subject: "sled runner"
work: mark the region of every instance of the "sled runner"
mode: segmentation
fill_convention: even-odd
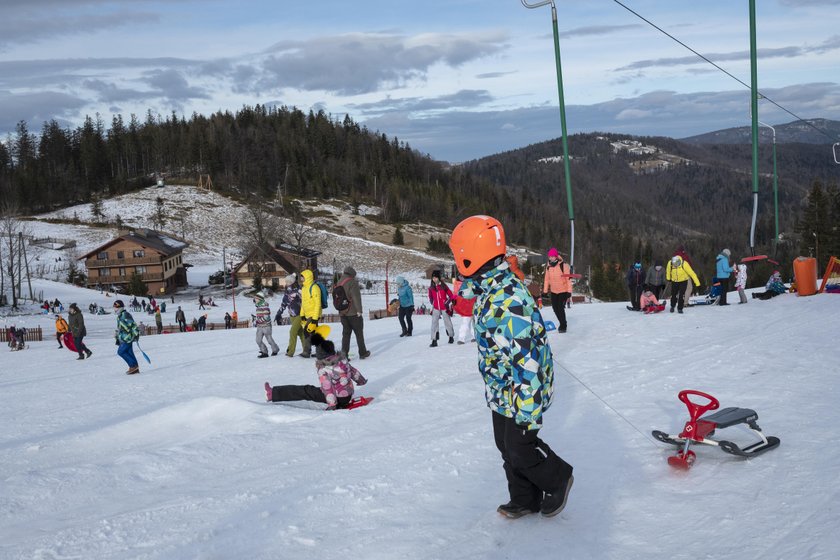
[[[691,443],[717,446],[727,453],[746,458],[763,453],[778,446],[780,442],[778,437],[764,435],[757,423],[758,414],[752,409],[729,407],[707,416],[702,416],[705,412],[719,409],[719,401],[709,394],[694,390],[683,390],[677,396],[688,407],[690,418],[685,424],[683,431],[678,435],[672,435],[656,430],[651,433],[659,441],[681,447],[677,454],[668,458],[668,464],[674,468],[688,470],[697,458],[690,448]],[[761,440],[742,448],[731,441],[711,439],[716,430],[745,423]],[[692,401],[690,396],[696,396],[708,399],[708,403],[702,405]]]

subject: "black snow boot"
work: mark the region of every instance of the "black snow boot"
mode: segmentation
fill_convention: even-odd
[[[537,513],[538,509],[531,508],[517,504],[511,501],[506,504],[500,505],[497,509],[498,512],[509,519],[516,519],[530,514]]]
[[[437,347],[438,345],[437,340],[435,339],[431,341],[430,347]]]
[[[260,352],[260,354],[256,357],[261,358],[267,358],[269,356],[268,354],[264,352]]]
[[[573,484],[574,478],[572,474],[555,492],[551,493],[546,492],[542,502],[540,511],[544,517],[552,517],[560,513],[566,505],[569,493]]]

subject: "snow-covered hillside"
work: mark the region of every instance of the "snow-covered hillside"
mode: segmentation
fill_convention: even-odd
[[[242,221],[251,219],[244,205],[216,193],[195,187],[174,185],[163,188],[153,187],[101,201],[101,211],[105,221],[115,222],[118,215],[124,224],[140,227],[153,227],[157,196],[164,200],[166,223],[161,229],[189,240],[192,246],[185,252],[185,262],[198,266],[189,282],[195,286],[206,282],[207,273],[221,268],[223,246],[236,254]],[[304,201],[303,208],[312,226],[324,231],[327,240],[324,246],[315,248],[323,252],[318,261],[321,269],[331,271],[334,263],[339,270],[348,265],[354,266],[362,278],[384,279],[386,264],[390,262],[390,271],[418,278],[428,265],[446,262],[451,259],[430,256],[421,250],[430,236],[447,237],[449,233],[421,224],[404,225],[405,248],[390,246],[394,227],[379,223],[368,217],[377,214],[377,208],[360,207],[357,214],[349,204],[338,201]],[[38,238],[52,237],[77,240],[76,255],[84,254],[112,238],[116,233],[116,228],[101,228],[88,225],[96,221],[91,204],[84,204],[41,215],[25,222],[28,232]],[[64,252],[41,250],[36,256],[41,261],[55,263],[59,257],[69,258]],[[63,223],[48,223],[49,219]],[[52,280],[59,277],[46,275]]]
[[[782,296],[773,300],[647,316],[626,311],[623,304],[578,305],[569,310],[569,333],[549,335],[556,365],[555,398],[540,435],[575,468],[575,483],[566,510],[557,518],[504,519],[494,509],[508,499],[500,458],[494,446],[473,344],[429,347],[429,317],[415,317],[414,337],[400,338],[396,318],[365,322],[370,358],[353,362],[370,381],[356,392],[376,398],[370,406],[354,411],[326,412],[314,404],[266,404],[262,385],[316,383],[312,359],[282,357],[257,360],[253,329],[149,336],[140,342],[153,363],[141,362],[141,374],[129,377],[111,339],[114,317],[86,315],[92,359],[80,361],[48,340],[19,353],[0,350],[0,557],[6,560],[71,558],[122,559],[460,559],[564,558],[576,560],[834,559],[840,546],[838,496],[840,450],[830,442],[840,389],[836,328],[840,296]],[[712,448],[697,448],[697,462],[688,473],[673,472],[665,462],[672,449],[651,439],[650,430],[679,431],[688,416],[676,393],[685,387],[711,392],[726,406],[753,407],[766,434],[781,437],[781,447],[746,462]],[[35,289],[65,301],[112,303],[106,295],[38,280]],[[718,433],[743,444],[751,436],[739,426]],[[193,299],[175,298],[190,317],[198,314]],[[6,319],[49,326],[50,318],[31,316]],[[275,327],[274,337],[285,350],[289,327]],[[229,299],[211,314],[231,309]],[[240,313],[252,305],[239,299]]]

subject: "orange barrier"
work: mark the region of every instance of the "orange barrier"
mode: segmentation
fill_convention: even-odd
[[[817,262],[815,258],[805,257],[797,257],[793,263],[795,281],[798,295],[803,296],[814,295],[817,291]]]

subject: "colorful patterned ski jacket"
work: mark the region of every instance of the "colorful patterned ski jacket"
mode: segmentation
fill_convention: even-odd
[[[487,404],[491,410],[508,418],[514,418],[517,424],[531,430],[540,429],[542,422],[542,415],[550,406],[553,390],[553,366],[551,349],[548,344],[544,323],[536,304],[526,287],[511,271],[506,261],[483,275],[464,280],[458,294],[465,298],[476,298],[473,313],[479,356],[478,366],[485,383]]]
[[[126,343],[130,344],[139,339],[139,328],[132,316],[127,310],[122,309],[117,316],[117,325],[118,329],[117,336],[118,341],[122,343]]]
[[[255,327],[262,327],[271,326],[272,318],[269,305],[263,297],[256,296],[254,299],[255,307]]]
[[[358,370],[349,363],[343,354],[339,352],[325,357],[316,361],[316,366],[320,383],[320,387],[326,399],[329,410],[337,407],[337,398],[342,397],[352,397],[354,390],[353,381],[363,386],[367,381]]]

